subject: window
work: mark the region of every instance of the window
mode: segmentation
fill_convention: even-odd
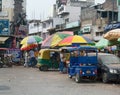
[[[96,32],[96,36],[102,36],[103,34],[103,32]]]
[[[65,18],[65,23],[69,22],[69,18],[67,18],[66,20]]]

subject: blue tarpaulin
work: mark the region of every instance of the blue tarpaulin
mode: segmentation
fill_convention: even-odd
[[[105,26],[104,31],[106,32],[110,30],[120,28],[120,23],[116,23],[114,24],[110,24]]]

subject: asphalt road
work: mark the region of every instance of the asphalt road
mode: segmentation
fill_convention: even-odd
[[[108,84],[104,84],[101,82],[94,82],[96,83],[86,81],[78,84],[74,82],[74,79],[69,79],[67,75],[68,74],[61,74],[57,71],[41,72],[37,69],[39,68],[25,68],[21,66],[17,67],[7,68],[0,68],[0,95],[120,95],[120,84],[114,84],[112,83]]]

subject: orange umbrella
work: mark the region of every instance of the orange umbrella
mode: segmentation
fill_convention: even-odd
[[[23,46],[19,49],[24,50],[29,50],[34,48],[38,46],[38,44],[26,44],[22,45]]]

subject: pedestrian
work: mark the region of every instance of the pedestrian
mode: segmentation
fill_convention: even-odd
[[[66,58],[64,54],[64,52],[65,51],[61,50],[60,55],[60,62],[59,69],[60,67],[60,72],[65,73],[66,67]]]
[[[26,50],[25,55],[24,67],[28,67],[28,50],[27,52]]]
[[[29,52],[30,61],[29,64],[30,67],[35,67],[36,63],[37,65],[37,59],[36,61],[34,50],[32,48]]]

